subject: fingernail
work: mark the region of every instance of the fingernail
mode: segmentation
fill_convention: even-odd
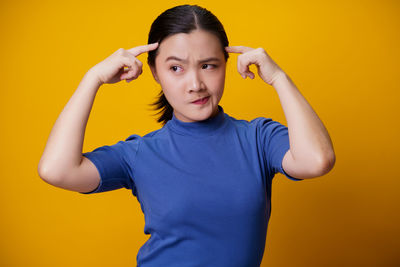
[[[245,79],[247,77],[243,74],[241,74],[242,78]]]

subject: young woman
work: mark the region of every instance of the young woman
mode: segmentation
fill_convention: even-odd
[[[263,48],[254,49],[242,46],[230,46],[222,24],[211,12],[198,6],[183,5],[175,7],[162,13],[152,24],[147,45],[135,47],[128,50],[120,49],[88,71],[74,94],[55,123],[40,162],[38,170],[41,178],[52,185],[85,194],[104,192],[124,187],[131,190],[140,203],[145,219],[145,233],[152,235],[137,253],[138,266],[259,266],[262,261],[271,206],[271,191],[272,179],[278,171],[295,181],[325,175],[334,166],[335,156],[330,138],[323,124],[288,76],[269,56]],[[163,123],[163,127],[142,137],[135,134],[113,145],[100,147],[91,152],[82,153],[85,127],[96,93],[102,84],[135,80],[142,72],[142,64],[137,58],[140,54],[148,52],[148,63],[156,82],[160,84],[162,90],[156,105],[161,114],[158,121]],[[254,79],[255,75],[248,69],[251,64],[257,65],[259,76],[277,91],[288,123],[288,127],[270,119],[259,117],[249,121],[236,119],[226,114],[219,104],[223,94],[228,53],[238,53],[238,70],[242,77]]]

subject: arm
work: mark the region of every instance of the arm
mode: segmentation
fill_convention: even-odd
[[[49,137],[44,151],[38,166],[38,172],[40,177],[45,181],[55,186],[75,191],[84,192],[91,191],[99,185],[101,178],[95,165],[88,159],[82,156],[82,150],[85,130],[89,115],[97,92],[100,86],[105,83],[116,83],[124,79],[128,82],[137,78],[142,72],[142,64],[136,57],[142,53],[157,49],[158,43],[140,46],[127,50],[119,49],[110,56],[92,68],[87,72],[73,95],[59,116],[54,125]],[[123,69],[128,66],[127,70]]]
[[[47,141],[47,143],[38,166],[38,171],[39,175],[42,179],[50,184],[61,187],[65,182],[67,174],[69,174],[79,166],[83,162],[82,151],[85,130],[88,119],[94,100],[96,94],[100,86],[100,83],[92,71],[88,71],[83,78],[75,92],[62,111],[55,123]],[[99,181],[92,171],[92,176],[88,176],[90,180],[87,186],[82,186],[83,191],[93,189]],[[90,165],[90,161],[85,160],[85,164]],[[91,169],[95,171],[97,169],[93,168]]]
[[[321,176],[327,173],[333,168],[335,161],[335,155],[331,139],[327,131],[322,122],[309,104],[288,76],[283,72],[279,72],[272,84],[278,94],[287,121],[290,144],[290,149],[283,158],[282,166],[289,175],[300,178],[308,178]]]
[[[287,120],[290,144],[290,148],[282,160],[282,168],[290,175],[297,178],[310,178],[324,175],[333,168],[335,161],[335,155],[330,137],[322,122],[309,104],[288,76],[284,72],[269,56],[262,48],[255,49],[242,46],[226,47],[227,52],[237,53],[241,53],[238,58],[238,70],[243,78],[249,77],[254,80],[255,75],[249,70],[249,66],[254,63],[257,67],[259,76],[268,84],[273,86],[278,94]]]

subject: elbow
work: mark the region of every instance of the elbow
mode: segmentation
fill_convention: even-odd
[[[57,185],[61,179],[58,174],[55,173],[52,169],[45,165],[41,163],[39,163],[37,171],[40,178],[47,183],[53,185]]]
[[[329,153],[327,153],[322,156],[321,156],[318,158],[316,166],[317,166],[316,170],[316,174],[317,176],[321,176],[326,174],[330,172],[333,168],[334,166],[336,161],[336,157],[334,152],[332,151]]]
[[[44,181],[48,183],[50,183],[50,179],[51,180],[48,168],[43,166],[40,164],[39,164],[37,169],[39,177]]]

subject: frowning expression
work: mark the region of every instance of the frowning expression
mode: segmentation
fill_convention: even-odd
[[[189,122],[200,121],[215,116],[218,111],[218,104],[223,94],[225,79],[226,63],[221,43],[215,35],[209,32],[202,30],[195,30],[189,33],[180,33],[169,36],[160,43],[155,61],[155,66],[151,68],[154,77],[161,86],[164,94],[169,103],[173,107],[176,118],[184,122]],[[203,101],[199,102],[193,102],[203,98],[207,98]]]

